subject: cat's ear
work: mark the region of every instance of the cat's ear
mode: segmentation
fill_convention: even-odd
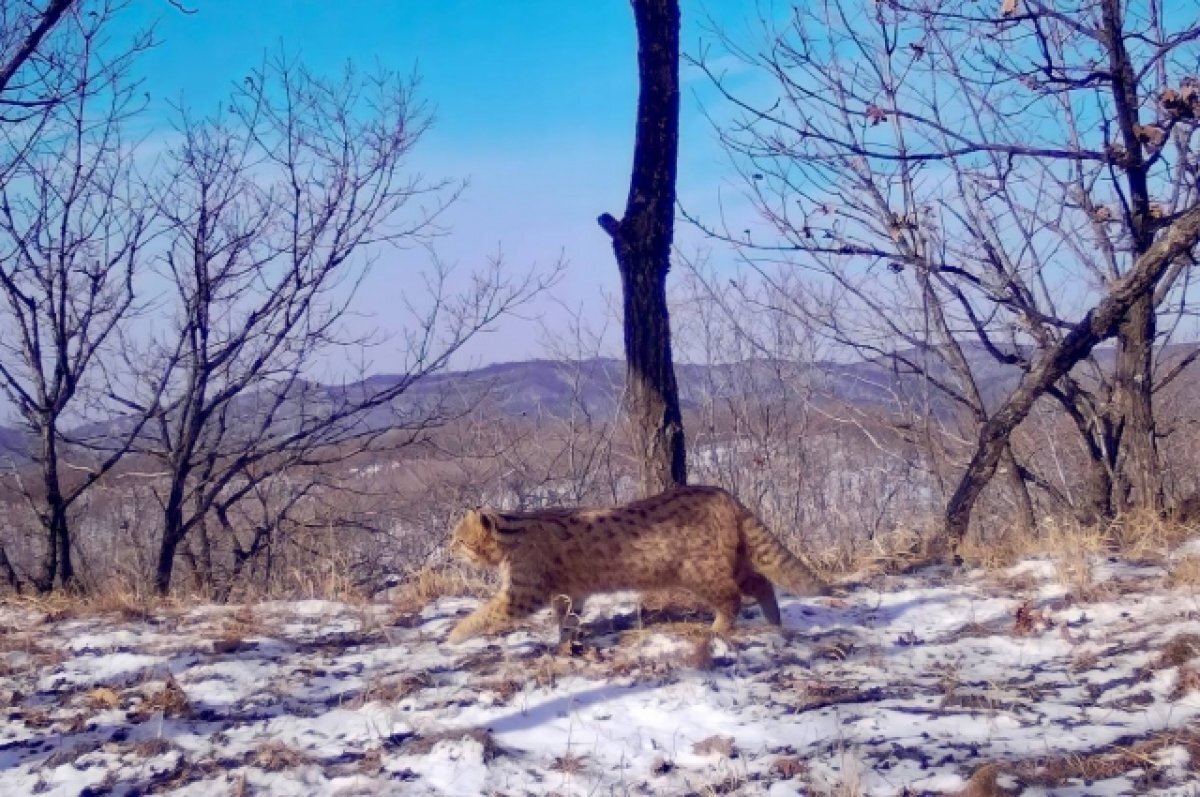
[[[492,510],[480,508],[475,511],[478,516],[480,524],[484,530],[490,533],[495,533],[499,531],[500,523],[500,519],[498,514]]]

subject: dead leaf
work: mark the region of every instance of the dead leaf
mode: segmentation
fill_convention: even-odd
[[[1134,125],[1134,129],[1135,135],[1140,142],[1155,148],[1161,147],[1166,138],[1166,132],[1161,128],[1155,125]]]
[[[100,687],[87,692],[86,699],[88,705],[94,709],[109,709],[116,708],[120,702],[119,696],[113,689],[105,687]]]
[[[693,752],[699,755],[711,754],[715,753],[723,756],[727,758],[732,758],[736,757],[736,747],[732,737],[715,735],[697,742],[693,746]]]
[[[1014,633],[1018,635],[1028,635],[1053,626],[1053,622],[1047,619],[1041,610],[1034,608],[1027,602],[1020,605],[1016,611],[1014,627]]]
[[[772,765],[772,770],[779,773],[782,779],[789,779],[805,773],[808,769],[807,764],[802,761],[799,758],[792,756],[783,757],[777,758]]]
[[[1001,17],[1009,17],[1015,14],[1018,9],[1019,0],[1003,0],[1001,8]]]

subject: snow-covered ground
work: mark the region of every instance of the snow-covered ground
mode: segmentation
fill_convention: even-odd
[[[445,598],[417,613],[317,601],[195,608],[144,616],[56,617],[26,606],[0,606],[0,795],[544,795],[904,795],[957,793],[975,775],[969,795],[1001,794],[986,787],[994,780],[1009,793],[1079,795],[1200,795],[1200,599],[1193,588],[1168,588],[1162,567],[1102,562],[1093,569],[1094,583],[1073,595],[1049,562],[1033,561],[999,574],[937,572],[877,577],[824,600],[783,600],[786,631],[770,629],[750,608],[732,638],[709,640],[701,625],[641,619],[630,596],[590,600],[578,642],[560,649],[546,613],[507,636],[447,646],[447,630],[475,601]]]

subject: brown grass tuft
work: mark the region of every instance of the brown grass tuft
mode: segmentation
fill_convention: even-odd
[[[693,752],[698,755],[716,754],[726,758],[733,758],[737,756],[737,750],[733,737],[715,735],[699,741],[693,744]]]
[[[470,729],[451,730],[424,736],[419,736],[409,740],[401,746],[400,753],[407,755],[428,755],[438,743],[448,741],[460,741],[466,739],[477,741],[483,747],[483,759],[485,763],[489,762],[505,754],[505,750],[497,743],[491,733],[487,729],[476,728]]]
[[[151,737],[133,744],[130,749],[134,754],[140,758],[150,758],[164,754],[173,750],[178,749],[170,740],[160,737]]]
[[[447,563],[433,566],[427,565],[416,571],[410,579],[396,589],[391,602],[393,608],[398,614],[405,615],[418,611],[439,598],[450,596],[467,596],[486,598],[496,589],[494,583],[480,573],[458,563]]]
[[[1014,774],[1018,775],[1026,786],[1053,788],[1064,785],[1068,781],[1079,779],[1087,782],[1115,778],[1135,770],[1153,771],[1159,767],[1154,758],[1155,754],[1169,747],[1181,746],[1187,750],[1190,760],[1189,766],[1194,770],[1200,766],[1200,733],[1190,729],[1155,734],[1140,742],[1128,745],[1116,745],[1089,753],[1067,755],[1014,763],[1009,768]]]
[[[159,712],[168,717],[187,717],[191,711],[191,706],[186,693],[179,685],[172,676],[168,676],[166,681],[162,687],[149,695],[137,708],[135,714],[140,717],[144,718]]]
[[[586,755],[568,752],[563,755],[554,757],[548,769],[568,775],[576,775],[586,770],[587,764],[589,757]]]
[[[254,766],[269,772],[279,772],[305,766],[313,762],[307,754],[290,747],[278,740],[269,740],[260,745],[254,752],[250,762]]]
[[[371,702],[390,703],[397,703],[414,693],[430,686],[432,682],[426,673],[407,674],[368,683],[359,696],[357,703],[360,706]]]
[[[1167,585],[1174,588],[1187,587],[1195,588],[1200,587],[1200,556],[1194,555],[1187,555],[1178,560],[1170,566],[1167,579]]]
[[[91,690],[85,696],[85,702],[88,707],[94,710],[104,710],[116,708],[120,705],[120,698],[116,691],[107,687],[100,687]]]
[[[1185,524],[1151,511],[1141,511],[1123,515],[1115,520],[1109,528],[1107,534],[1110,550],[1130,559],[1158,562],[1163,561],[1170,551],[1176,548],[1195,534],[1195,529]]]
[[[771,767],[772,771],[778,773],[783,780],[791,779],[808,773],[808,764],[795,756],[783,756],[775,759]]]
[[[174,609],[178,604],[177,600],[131,590],[123,586],[92,590],[86,593],[54,592],[44,595],[8,597],[2,601],[7,604],[42,614],[41,623],[48,624],[74,619],[111,616],[128,621],[142,621]]]
[[[1163,563],[1171,551],[1197,533],[1195,528],[1151,512],[1125,514],[1105,526],[1085,525],[1069,519],[1049,518],[1042,521],[1034,532],[1025,534],[1012,531],[996,539],[982,540],[972,536],[965,540],[958,552],[966,562],[989,570],[1007,567],[1023,559],[1045,556],[1055,561],[1065,582],[1077,593],[1080,600],[1088,601],[1110,597],[1103,585],[1098,585],[1092,575],[1090,562],[1094,557],[1116,554],[1128,560]],[[1200,562],[1197,562],[1193,583],[1200,582]]]
[[[1155,669],[1164,669],[1183,665],[1200,654],[1200,635],[1192,633],[1180,633],[1165,643],[1160,650],[1159,655],[1151,666]]]
[[[1190,665],[1183,665],[1179,667],[1175,684],[1169,696],[1171,700],[1179,700],[1194,692],[1200,691],[1200,671]]]

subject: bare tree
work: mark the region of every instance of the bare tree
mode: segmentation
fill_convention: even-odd
[[[627,363],[627,395],[643,463],[642,493],[649,495],[686,482],[685,438],[671,353],[670,324],[666,293],[674,226],[679,120],[679,0],[632,0],[638,39],[639,93],[633,170],[624,217],[619,221],[607,212],[598,218],[599,224],[611,237],[623,287],[625,356]]]
[[[182,116],[179,144],[169,153],[170,175],[159,208],[169,227],[162,272],[170,288],[171,324],[154,334],[148,352],[130,367],[142,375],[142,395],[126,395],[126,404],[152,420],[138,448],[161,463],[162,540],[153,582],[158,592],[168,592],[179,547],[195,533],[202,551],[211,528],[227,527],[230,509],[263,488],[267,480],[292,468],[314,474],[392,433],[410,440],[447,410],[439,402],[395,404],[419,380],[442,368],[465,341],[510,308],[541,290],[545,282],[532,276],[508,279],[499,262],[473,277],[461,292],[451,290],[446,269],[436,268],[422,285],[416,272],[396,282],[415,322],[403,343],[408,363],[400,376],[329,387],[311,380],[319,364],[336,357],[346,364],[367,340],[349,327],[351,303],[368,266],[376,259],[393,258],[398,245],[427,244],[443,208],[456,194],[448,184],[427,182],[404,171],[408,154],[429,125],[428,113],[414,99],[413,82],[389,73],[362,76],[349,67],[339,79],[325,81],[280,55],[247,76],[222,114],[202,121]],[[315,482],[301,480],[294,497],[309,494]]]
[[[972,459],[950,501],[947,522],[953,538],[962,538],[972,505],[1002,457],[1010,457],[1010,473],[1025,471],[1012,457],[1010,433],[1040,397],[1047,394],[1072,416],[1093,453],[1104,506],[1157,508],[1163,503],[1152,402],[1158,317],[1186,303],[1183,275],[1195,244],[1191,214],[1196,205],[1195,117],[1196,21],[1165,13],[1157,0],[1121,7],[1117,0],[1079,0],[1068,7],[1028,0],[981,8],[974,3],[828,1],[799,10],[778,25],[767,22],[766,46],[743,47],[724,39],[731,52],[770,77],[770,99],[735,89],[707,52],[697,58],[738,112],[723,130],[763,225],[708,224],[711,231],[735,243],[765,274],[772,263],[809,268],[806,310],[820,317],[837,340],[902,364],[930,384],[950,375],[937,389],[968,409],[976,428]],[[1018,390],[1005,400],[990,399],[979,390],[976,351],[1023,374]],[[1072,372],[1100,341],[1116,337],[1114,363],[1091,357],[1089,373]]]
[[[57,585],[74,586],[76,572],[71,555],[70,508],[123,454],[129,439],[93,457],[68,446],[63,426],[86,418],[81,402],[99,382],[103,352],[134,305],[133,281],[148,240],[152,213],[132,169],[133,149],[122,133],[125,121],[140,108],[136,84],[127,77],[131,60],[150,44],[147,36],[139,36],[115,52],[107,38],[115,7],[109,3],[54,3],[36,13],[26,4],[5,5],[0,22],[0,388],[37,444],[31,454],[38,468],[38,485],[21,486],[46,535],[46,555],[35,585],[44,592]]]

